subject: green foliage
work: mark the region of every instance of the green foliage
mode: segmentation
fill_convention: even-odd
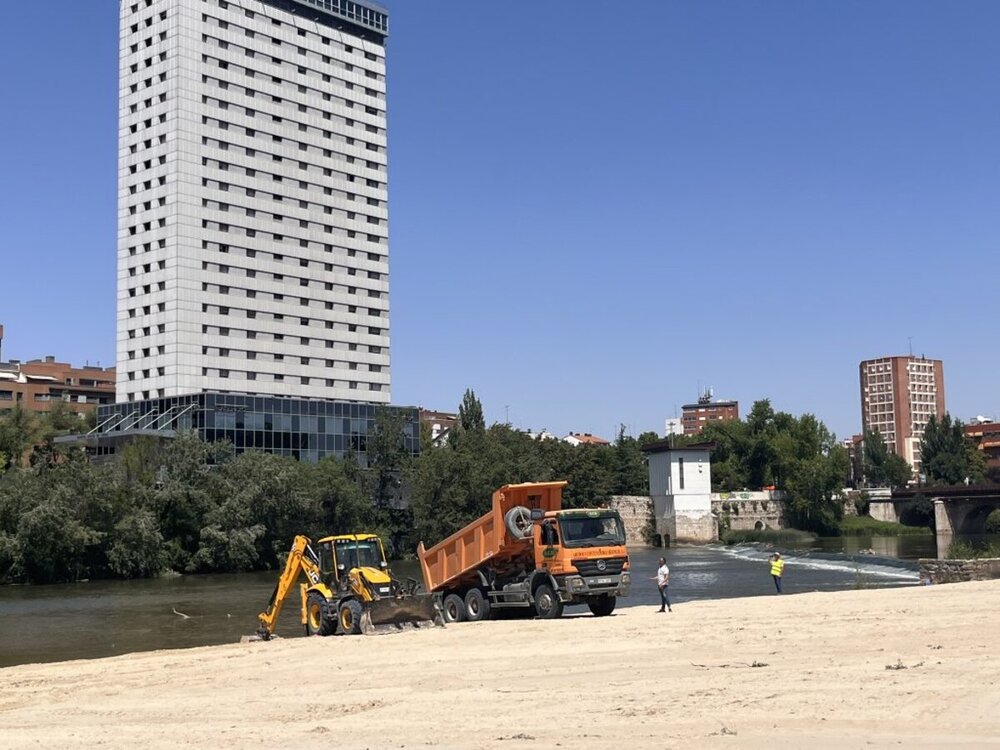
[[[481,431],[485,429],[485,421],[482,406],[479,400],[472,389],[467,389],[464,394],[462,402],[459,408],[459,422],[462,429],[467,432],[476,431]]]
[[[487,430],[464,432],[459,439],[423,454],[413,478],[411,506],[415,538],[434,544],[488,510],[493,490],[507,483],[550,480],[554,478],[553,465],[561,460],[560,448],[548,445],[557,441],[535,440],[505,424],[495,424]]]
[[[806,544],[813,541],[817,538],[816,534],[810,532],[793,529],[764,529],[760,530],[729,530],[720,534],[720,541],[728,545],[756,543],[764,543],[790,545]]]
[[[219,525],[211,525],[202,529],[199,548],[192,561],[193,568],[207,571],[242,572],[254,569],[257,565],[260,544],[259,539],[264,535],[265,529],[260,525],[226,529]]]
[[[985,521],[985,530],[987,534],[1000,534],[1000,507],[990,512]]]
[[[765,399],[754,403],[746,419],[709,423],[700,435],[679,439],[680,444],[709,441],[715,444],[712,459],[713,491],[722,492],[773,486],[788,493],[787,514],[795,527],[827,534],[836,534],[843,511],[841,493],[849,465],[847,453],[823,423],[810,413],[797,417],[774,410],[769,400]]]
[[[874,580],[872,576],[861,571],[860,567],[856,567],[855,572],[855,578],[853,588],[859,590],[874,588],[875,584]]]
[[[963,483],[967,479],[972,482],[982,481],[985,475],[985,459],[970,439],[965,436],[963,423],[959,420],[953,420],[947,412],[939,422],[936,417],[931,416],[924,430],[921,446],[922,468],[927,477],[929,483],[953,485]]]
[[[404,438],[405,423],[388,410],[380,410],[368,434],[364,466],[353,456],[310,464],[275,455],[251,452],[235,455],[230,444],[204,444],[195,433],[181,433],[172,441],[139,440],[129,443],[108,464],[90,465],[79,452],[61,453],[46,436],[77,427],[78,417],[57,411],[41,431],[28,413],[7,414],[0,423],[0,444],[20,459],[31,445],[41,445],[28,468],[8,459],[0,479],[0,581],[51,582],[85,578],[154,576],[169,570],[184,572],[237,571],[272,568],[280,564],[293,536],[369,531],[380,534],[397,554],[412,553],[418,541],[438,542],[488,510],[493,490],[507,483],[569,480],[563,499],[568,508],[605,505],[613,495],[648,495],[645,446],[659,437],[649,432],[634,438],[620,429],[613,444],[573,446],[558,440],[536,439],[503,423],[485,427],[481,403],[469,389],[460,406],[461,426],[450,440],[436,448],[424,440],[419,458],[408,455]],[[810,415],[794,418],[761,401],[755,404],[746,422],[711,424],[701,438],[718,443],[712,470],[728,490],[772,481],[791,493],[794,518],[808,528],[828,530],[839,524],[840,501],[837,492],[847,457],[823,425]],[[398,501],[405,490],[411,499],[407,509]]]
[[[912,475],[911,467],[901,456],[889,453],[885,440],[879,430],[867,431],[864,436],[864,475],[870,485],[895,487],[904,486],[910,479]]]
[[[648,470],[640,441],[625,434],[625,426],[621,424],[614,446],[614,472],[612,484],[613,495],[648,495]]]
[[[1000,558],[1000,544],[993,542],[989,542],[982,545],[974,545],[968,542],[959,540],[951,542],[946,557],[949,559],[957,559],[961,560],[991,558]]]
[[[155,514],[146,509],[139,509],[127,515],[116,524],[110,536],[107,555],[109,572],[123,578],[135,578],[156,576],[164,570],[167,558],[158,519]]]
[[[843,517],[839,527],[840,536],[866,536],[870,535],[891,536],[925,535],[933,532],[926,526],[909,526],[899,523],[890,522],[874,519],[869,516]]]
[[[215,551],[207,559],[211,561],[224,560],[224,569],[231,570],[258,567],[277,568],[280,557],[287,549],[293,537],[301,533],[315,535],[321,527],[321,514],[314,487],[309,481],[309,473],[293,458],[264,453],[246,452],[221,465],[213,474],[216,505],[206,513],[200,535],[201,547],[205,547],[207,539]],[[195,555],[194,566],[204,565],[205,557]],[[255,554],[251,555],[246,551],[248,543],[254,546]]]
[[[0,454],[4,458],[0,466],[0,474],[11,468],[19,466],[23,463],[23,458],[30,448],[40,436],[40,425],[37,417],[17,404],[11,409],[0,415]]]
[[[377,411],[373,430],[369,431],[367,442],[367,469],[358,475],[363,492],[370,498],[370,502],[378,512],[378,519],[373,519],[384,532],[383,536],[394,536],[389,520],[393,509],[399,507],[402,496],[403,477],[408,473],[412,459],[405,442],[406,423],[402,414],[380,407]]]

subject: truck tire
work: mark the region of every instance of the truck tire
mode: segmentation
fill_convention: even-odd
[[[331,616],[330,603],[320,592],[309,592],[307,599],[305,632],[307,636],[317,635],[324,636],[332,635],[336,628],[336,620]]]
[[[349,599],[341,604],[339,612],[339,625],[342,633],[346,635],[357,634],[361,634],[361,620],[363,612],[361,604],[356,599]]]
[[[479,588],[473,588],[468,591],[465,597],[464,603],[465,607],[465,618],[470,622],[475,622],[489,619],[490,615],[490,601]]]
[[[595,598],[589,599],[587,603],[593,615],[599,617],[608,616],[614,611],[616,604],[616,596],[606,594]]]
[[[540,584],[536,590],[534,595],[535,603],[535,610],[539,619],[552,619],[559,618],[563,612],[563,604],[559,599],[557,594],[549,584]]]
[[[516,506],[507,511],[504,517],[506,527],[509,533],[516,539],[525,539],[531,536],[533,524],[529,508],[522,506]]]
[[[455,623],[465,621],[466,608],[464,600],[456,594],[448,594],[443,601],[443,615],[445,623]]]

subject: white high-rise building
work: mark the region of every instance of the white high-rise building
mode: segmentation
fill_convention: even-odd
[[[372,3],[353,0],[120,0],[120,24],[117,357],[117,400],[138,401],[209,391],[380,403],[390,402],[385,47],[387,12]]]

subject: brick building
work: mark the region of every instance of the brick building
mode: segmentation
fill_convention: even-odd
[[[698,400],[696,404],[683,404],[681,421],[684,435],[696,435],[701,433],[707,423],[713,422],[739,420],[739,408],[738,401],[719,401],[713,400],[711,390],[707,390]]]
[[[863,429],[868,432],[878,429],[885,441],[889,451],[901,456],[910,464],[916,475],[920,469],[920,445],[924,429],[930,417],[942,418],[945,412],[945,399],[942,361],[912,356],[892,356],[862,361],[859,366]]]
[[[19,405],[28,411],[47,412],[54,402],[65,402],[71,411],[82,413],[96,409],[97,405],[113,403],[115,398],[116,368],[77,367],[58,361],[52,355],[42,359],[35,359],[24,362],[13,360],[6,362],[0,361],[0,411]],[[3,338],[3,326],[0,326],[0,346]]]
[[[1000,422],[996,422],[977,419],[964,427],[965,436],[970,438],[979,450],[983,452],[988,467],[1000,467]]]

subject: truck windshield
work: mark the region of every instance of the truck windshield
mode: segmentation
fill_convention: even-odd
[[[377,541],[373,539],[360,541],[348,540],[336,540],[336,549],[337,563],[345,565],[348,569],[356,567],[380,567],[382,560],[382,555]]]
[[[625,544],[625,536],[623,524],[617,512],[611,511],[604,511],[577,515],[564,516],[560,520],[564,546],[571,547],[610,546]]]

